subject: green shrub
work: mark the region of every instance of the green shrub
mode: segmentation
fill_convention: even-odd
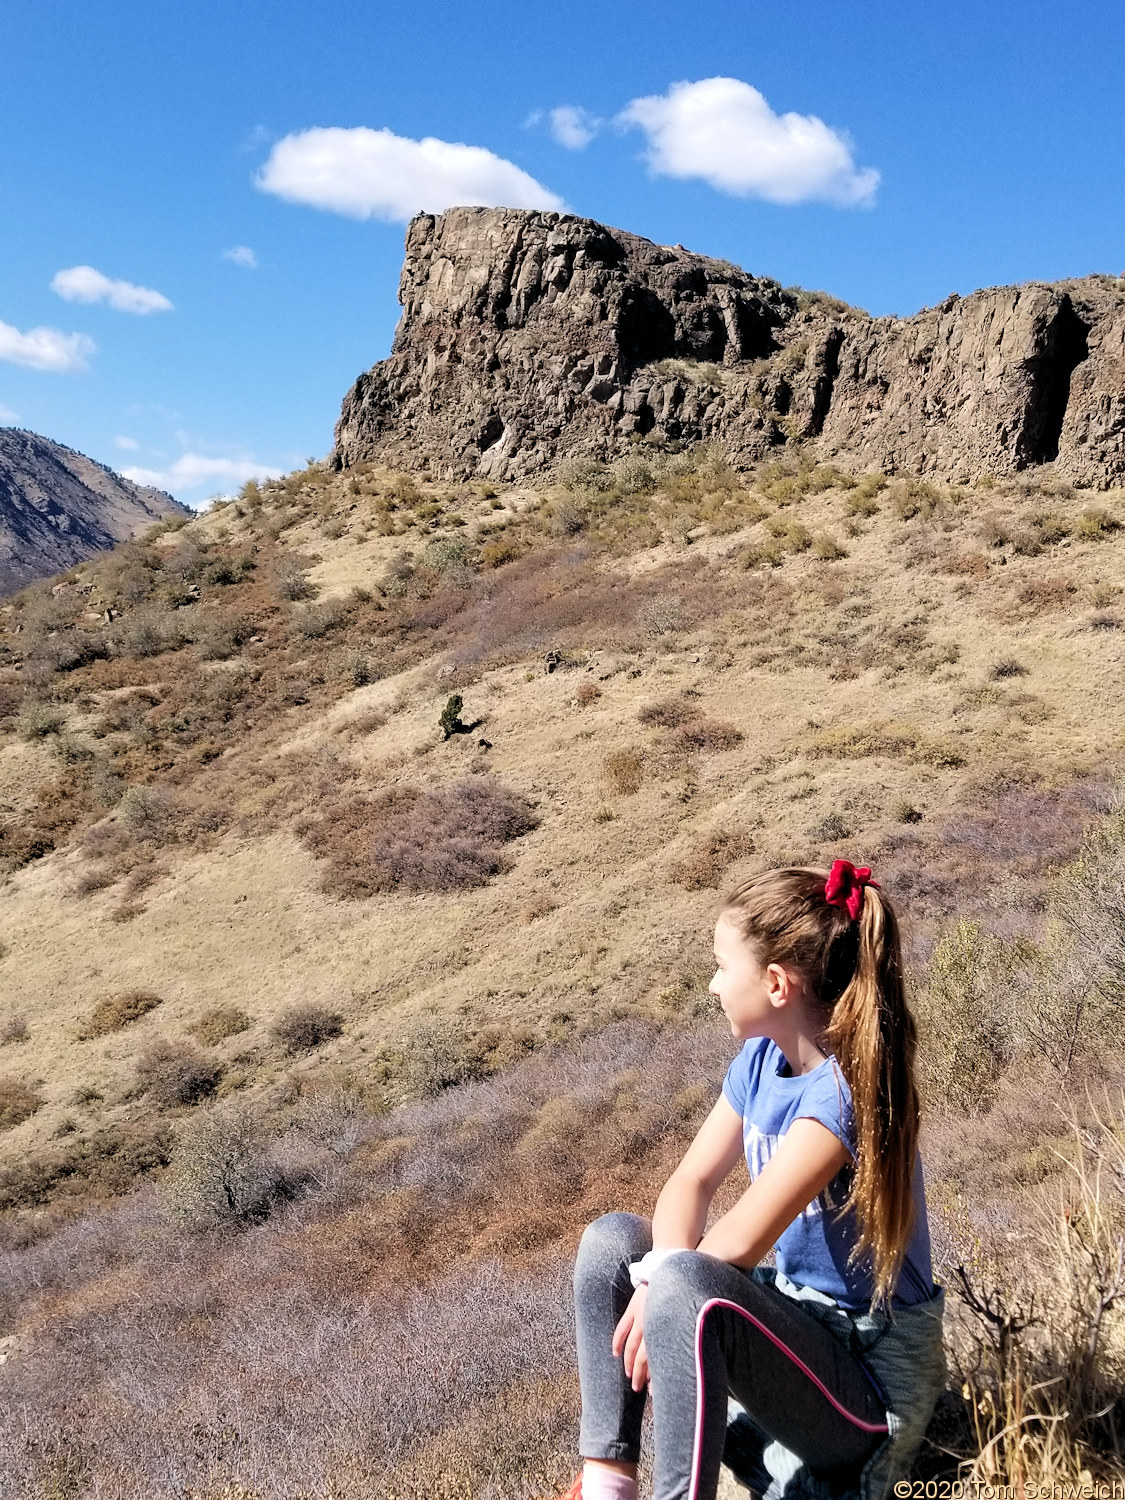
[[[847,557],[847,550],[843,547],[830,535],[826,533],[819,533],[813,538],[812,545],[813,556],[820,561],[836,561]]]
[[[452,694],[447,699],[439,718],[439,727],[442,731],[444,741],[448,740],[453,734],[465,731],[466,727],[460,717],[463,706],[463,697],[459,694]]]
[[[933,1104],[948,1104],[970,1113],[985,1113],[991,1108],[995,1084],[1008,1055],[1010,1041],[999,1013],[998,997],[1004,994],[1011,975],[1011,960],[1001,942],[983,931],[979,923],[960,920],[944,932],[931,957],[918,1007],[922,1045],[919,1058],[919,1074],[923,1087]]]
[[[60,733],[65,723],[65,713],[55,704],[38,701],[33,701],[24,705],[17,718],[17,731],[22,738],[29,741],[45,738],[50,735]]]

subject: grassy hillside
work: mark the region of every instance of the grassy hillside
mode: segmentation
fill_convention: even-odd
[[[870,863],[904,910],[925,1042],[930,1194],[945,1275],[968,1268],[961,1355],[969,1401],[951,1395],[944,1442],[994,1476],[1011,1468],[985,1445],[1005,1427],[1004,1397],[1089,1337],[1087,1292],[1021,1342],[1014,1383],[1011,1326],[1033,1316],[1017,1264],[1041,1265],[1064,1164],[1110,1162],[1124,1121],[1096,1091],[1120,1083],[1120,906],[1125,499],[1036,479],[953,490],[791,460],[739,476],[712,451],[570,470],[546,492],[437,485],[415,475],[309,469],[103,556],[0,607],[0,1231],[7,1246],[5,1315],[17,1354],[0,1371],[25,1421],[6,1454],[29,1494],[117,1494],[350,1493],[533,1496],[565,1476],[576,1408],[564,1304],[567,1260],[588,1216],[614,1204],[644,1209],[712,1098],[732,1049],[706,994],[716,888],[740,871],[845,854]],[[1109,1297],[1068,1423],[1024,1424],[1059,1450],[1025,1455],[1053,1474],[1116,1464],[1112,1416],[1090,1419],[1121,1350],[1105,1266],[1093,1279]],[[426,1355],[387,1387],[386,1362],[420,1316],[418,1296],[457,1329],[458,1393],[434,1407]],[[126,1389],[119,1375],[155,1337],[171,1363]],[[1120,1233],[1120,1198],[1102,1196],[1088,1241]],[[231,1373],[225,1352],[251,1326],[266,1340]],[[84,1403],[61,1405],[62,1370],[84,1369]],[[1053,1101],[1073,1094],[1079,1152]],[[501,1441],[490,1414],[500,1397],[517,1416]],[[228,1377],[222,1410],[208,1382],[219,1361]]]

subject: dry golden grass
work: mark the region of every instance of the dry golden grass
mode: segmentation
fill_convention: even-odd
[[[879,857],[911,894],[921,935],[953,902],[949,884],[983,856],[944,838],[948,818],[984,816],[1004,785],[1046,796],[1120,760],[1123,726],[1116,704],[1125,633],[1087,626],[1125,590],[1125,543],[1111,525],[1083,523],[1091,498],[999,488],[938,494],[835,482],[827,470],[764,475],[759,486],[689,467],[635,494],[616,480],[566,491],[584,526],[568,539],[529,489],[493,495],[370,471],[338,477],[313,469],[157,538],[154,549],[198,577],[199,602],[178,608],[254,627],[229,659],[205,660],[193,643],[153,656],[112,655],[50,676],[46,684],[92,758],[64,759],[52,733],[33,741],[0,732],[0,820],[26,856],[36,842],[47,850],[7,876],[0,978],[18,976],[33,1031],[20,1048],[20,1068],[45,1079],[42,1108],[3,1138],[0,1157],[47,1148],[81,1087],[103,1096],[76,1115],[80,1136],[125,1121],[135,1046],[131,1033],[59,1047],[105,991],[157,990],[168,1033],[187,1032],[207,1009],[251,1007],[255,1029],[214,1042],[234,1087],[256,1096],[286,1074],[345,1064],[363,1071],[431,1014],[455,1026],[527,1027],[536,1038],[601,1025],[618,1009],[646,1012],[663,991],[704,977],[713,887],[676,885],[715,828],[743,831],[758,864],[817,857],[833,828],[847,827],[856,857]],[[483,769],[538,804],[540,825],[509,845],[515,864],[475,890],[406,894],[392,889],[346,903],[320,889],[328,865],[295,836],[296,819],[322,816],[333,798],[446,787]],[[270,1024],[300,997],[346,1014],[346,1032],[293,1065],[269,1039]],[[76,574],[128,618],[139,553],[122,550]],[[847,558],[830,562],[788,545],[796,522],[811,536],[847,534]],[[313,638],[291,630],[291,612],[338,600],[337,624]],[[441,742],[437,715],[454,688],[475,731]],[[494,540],[511,540],[519,557],[475,573],[463,558]],[[780,565],[743,569],[747,549],[789,537]],[[1077,800],[1068,844],[1051,834],[1050,857],[1067,851],[1091,811]],[[532,894],[557,903],[548,921],[523,922]],[[1032,519],[1048,511],[1073,518],[1069,532]],[[549,650],[585,670],[544,670]],[[356,651],[369,663],[373,680],[356,687]],[[1112,521],[1122,502],[1114,494],[1097,500]],[[1017,681],[996,669],[1011,659],[1025,671]],[[15,680],[0,650],[0,689]],[[30,606],[15,600],[0,624]]]

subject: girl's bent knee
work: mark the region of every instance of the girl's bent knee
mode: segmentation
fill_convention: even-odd
[[[609,1213],[592,1222],[583,1233],[576,1261],[576,1277],[594,1271],[615,1269],[623,1260],[639,1259],[651,1246],[651,1229],[649,1221],[632,1214],[622,1213]]]
[[[687,1315],[694,1319],[698,1306],[714,1293],[714,1258],[696,1251],[684,1250],[670,1255],[657,1266],[650,1278],[646,1300],[645,1318],[646,1330],[655,1321],[662,1322],[669,1317],[675,1319]]]

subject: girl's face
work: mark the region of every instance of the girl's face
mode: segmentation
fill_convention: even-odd
[[[733,1036],[739,1040],[772,1035],[772,1027],[778,1016],[779,1004],[784,1004],[785,976],[776,964],[763,968],[755,954],[725,917],[720,917],[716,925],[714,947],[717,968],[708,990],[717,998],[730,1024]]]

